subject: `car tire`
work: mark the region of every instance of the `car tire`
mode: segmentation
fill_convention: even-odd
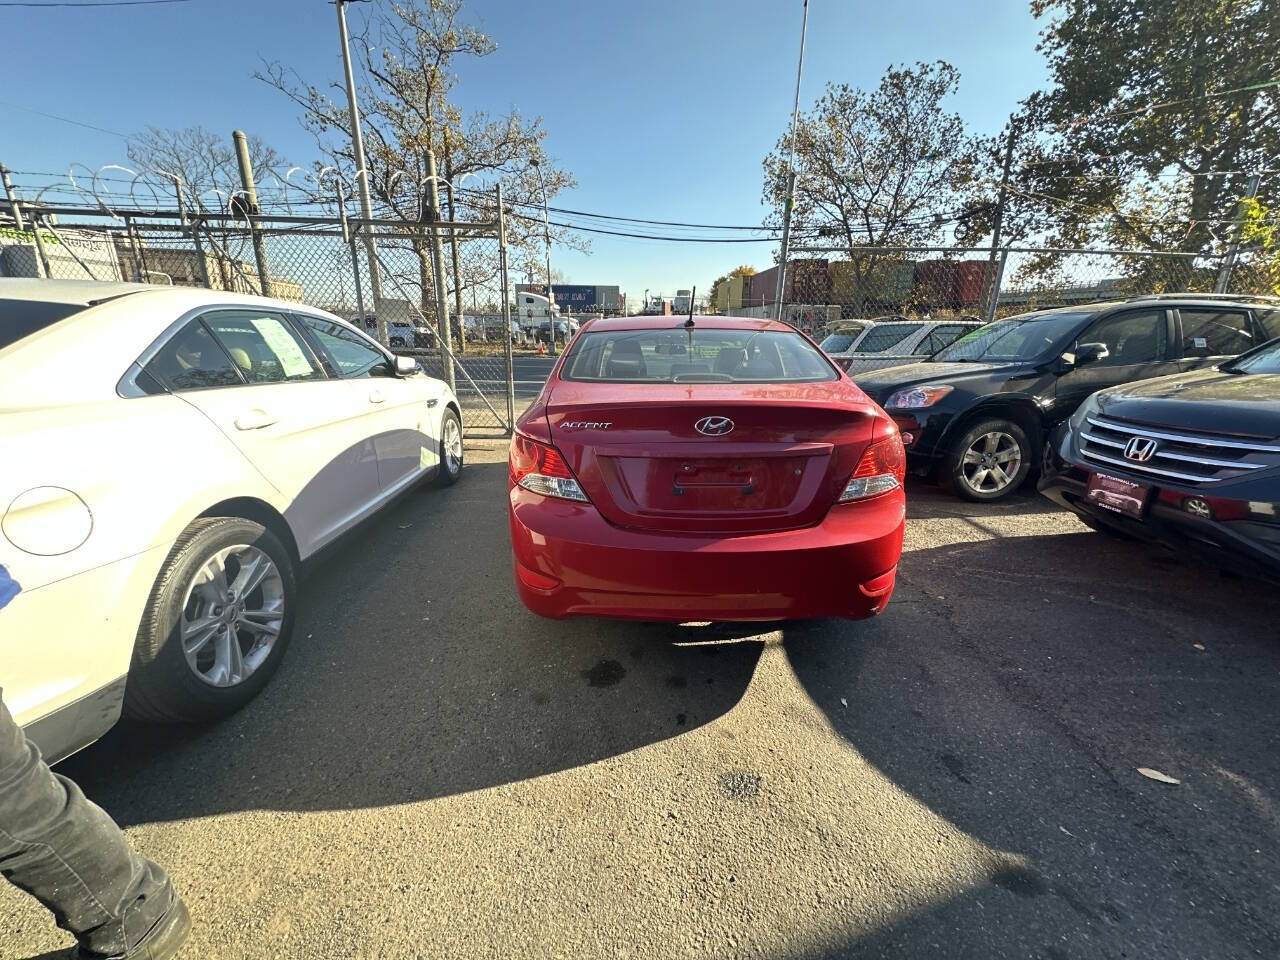
[[[464,460],[461,423],[457,413],[451,408],[446,408],[441,423],[441,437],[439,447],[439,468],[436,475],[435,485],[441,487],[454,485],[460,478]]]
[[[280,664],[293,633],[297,593],[293,557],[276,536],[260,524],[243,518],[222,517],[197,519],[180,535],[162,566],[147,603],[138,632],[125,690],[125,711],[133,717],[152,722],[207,722],[236,712],[260,692]],[[220,566],[228,594],[215,598],[210,571]],[[241,598],[230,598],[237,583],[249,588]],[[194,649],[189,657],[184,645]]]
[[[1013,421],[995,418],[975,422],[950,446],[940,466],[939,477],[944,487],[963,498],[976,502],[994,502],[1011,494],[1021,486],[1030,472],[1033,447],[1023,428]],[[1009,466],[1016,463],[1016,467],[1009,477]]]

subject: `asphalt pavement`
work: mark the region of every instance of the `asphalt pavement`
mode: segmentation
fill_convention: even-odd
[[[1031,492],[997,506],[971,507],[920,484],[909,488],[909,525],[897,595],[876,620],[733,628],[539,620],[522,610],[510,582],[503,445],[476,447],[458,487],[414,493],[312,566],[292,648],[273,684],[240,714],[212,728],[120,727],[61,767],[124,824],[136,847],[168,867],[196,922],[188,957],[618,957],[1275,958],[1280,952],[1280,603],[1275,590],[1091,532]],[[0,958],[37,956],[70,942],[32,900],[0,887]],[[1155,769],[1178,783],[1149,780],[1138,768]]]

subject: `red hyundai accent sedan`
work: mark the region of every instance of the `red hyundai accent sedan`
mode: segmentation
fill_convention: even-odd
[[[660,621],[744,621],[827,617],[866,618],[883,610],[893,591],[904,531],[904,451],[896,426],[810,340],[782,322],[728,317],[634,317],[599,320],[584,325],[553,369],[541,393],[517,424],[509,459],[509,513],[516,584],[524,605],[542,616],[590,615]]]

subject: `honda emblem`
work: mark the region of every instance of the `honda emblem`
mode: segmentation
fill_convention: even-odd
[[[1134,436],[1127,443],[1124,449],[1125,458],[1138,463],[1145,463],[1153,457],[1159,445],[1155,439],[1141,436]]]

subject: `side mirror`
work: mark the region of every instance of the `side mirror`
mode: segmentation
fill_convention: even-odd
[[[413,357],[401,356],[396,355],[394,359],[395,361],[395,371],[397,375],[403,377],[412,375],[418,372],[420,368],[417,360]]]
[[[1110,351],[1105,343],[1096,342],[1080,344],[1074,354],[1074,365],[1078,367],[1110,357]]]

